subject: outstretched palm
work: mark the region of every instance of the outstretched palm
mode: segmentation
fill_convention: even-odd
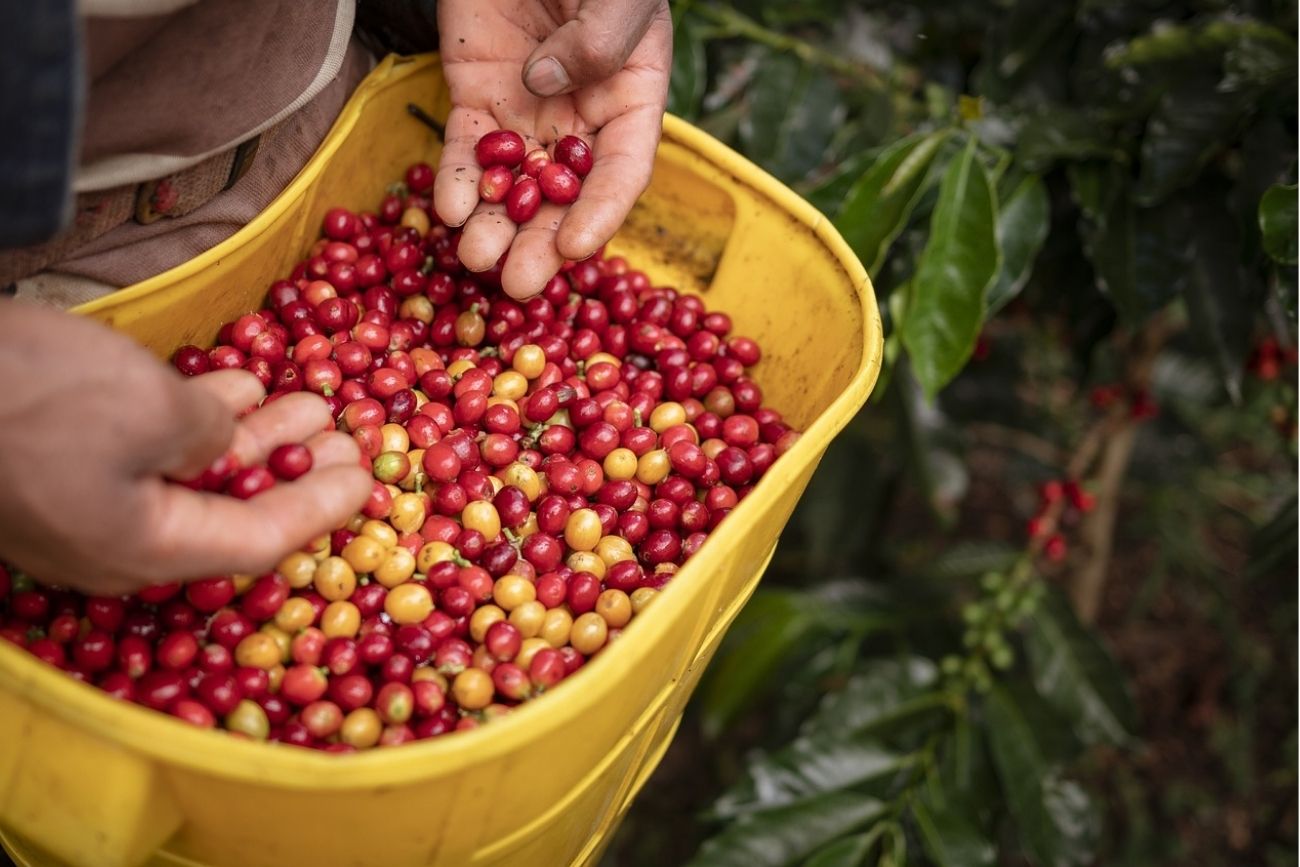
[[[442,58],[453,104],[435,188],[435,208],[446,224],[465,226],[458,252],[470,270],[487,270],[509,249],[502,285],[511,296],[526,297],[540,291],[565,260],[588,257],[614,234],[649,181],[665,105],[671,59],[671,20],[664,0],[606,0],[583,3],[576,0],[443,0],[439,12]],[[482,135],[499,127],[522,133],[530,147],[545,146],[570,133],[591,141],[596,161],[577,201],[567,208],[545,202],[535,218],[520,227],[506,217],[504,205],[479,202],[478,187],[481,171],[475,160],[474,145]]]

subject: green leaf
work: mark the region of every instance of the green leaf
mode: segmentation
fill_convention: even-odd
[[[818,850],[807,860],[803,863],[802,867],[861,867],[866,860],[876,839],[880,836],[875,828],[871,831],[839,839]]]
[[[760,754],[747,764],[745,778],[718,798],[710,811],[716,817],[727,818],[789,805],[827,792],[841,790],[893,772],[905,764],[907,758],[884,748],[873,739],[861,736],[848,739],[802,736],[770,755]]]
[[[1034,861],[1045,867],[1074,867],[1088,862],[1091,856],[1082,842],[1063,833],[1047,803],[1049,770],[1041,755],[1032,730],[1008,694],[996,687],[988,696],[985,707],[989,745],[1008,808],[1017,825],[1021,842]]]
[[[805,722],[801,733],[811,738],[844,736],[871,731],[945,704],[941,693],[929,692],[938,682],[938,670],[927,658],[913,656],[872,660],[851,677],[843,688],[826,696],[815,714]]]
[[[1043,785],[1044,805],[1067,851],[1075,854],[1075,863],[1089,863],[1093,860],[1082,853],[1093,853],[1101,839],[1102,819],[1098,807],[1088,793],[1078,783],[1064,778],[1057,772],[1048,776]]]
[[[1036,687],[1040,695],[1067,719],[1071,720],[1081,740],[1088,744],[1102,743],[1123,744],[1129,742],[1135,729],[1133,704],[1126,686],[1127,678],[1093,633],[1080,624],[1069,605],[1057,593],[1050,593],[1028,619],[1025,638],[1027,653]]]
[[[810,654],[819,646],[810,636],[857,631],[864,635],[889,623],[892,617],[874,604],[876,596],[870,587],[859,581],[834,583],[820,587],[816,591],[760,590],[747,604],[730,631],[699,692],[699,701],[702,707],[702,726],[707,737],[715,738],[725,730],[746,710],[777,684],[775,673],[801,653]]]
[[[1297,184],[1286,185],[1275,185],[1265,192],[1259,203],[1259,225],[1265,251],[1276,261],[1282,264],[1297,265]]]
[[[698,116],[707,81],[706,55],[704,41],[699,38],[693,19],[689,14],[682,14],[674,29],[673,44],[673,56],[668,99],[668,111],[692,121]]]
[[[1250,542],[1250,558],[1246,573],[1247,580],[1256,580],[1277,570],[1294,572],[1297,550],[1297,527],[1298,517],[1296,496],[1292,497],[1283,504],[1269,521],[1253,533]]]
[[[938,807],[931,806],[925,799],[913,800],[911,811],[927,855],[939,867],[985,867],[994,863],[996,851],[988,836],[981,830],[976,818],[950,802]]]
[[[930,562],[927,571],[938,578],[946,579],[969,578],[987,573],[1009,569],[1020,555],[1020,550],[1004,543],[985,541],[966,541],[955,543],[947,547]]]
[[[1085,252],[1093,266],[1099,287],[1126,320],[1135,324],[1177,296],[1184,286],[1191,257],[1192,227],[1188,217],[1186,196],[1173,198],[1154,208],[1137,209],[1127,194],[1125,175],[1119,171],[1096,174],[1080,170],[1075,192],[1076,200],[1088,202],[1086,210],[1098,205],[1106,209],[1084,224],[1081,231]]]
[[[1197,228],[1195,243],[1190,245],[1190,261],[1182,291],[1194,333],[1215,364],[1229,396],[1235,402],[1240,402],[1242,369],[1250,344],[1259,300],[1253,282],[1247,280],[1238,258],[1238,230],[1234,220],[1216,203],[1199,196],[1187,206],[1187,214]]]
[[[976,142],[972,139],[959,158],[954,159],[946,172],[931,221],[929,238],[921,255],[912,286],[907,315],[901,331],[917,379],[931,398],[960,371],[972,352],[982,324],[986,289],[997,272],[1000,259],[995,230],[997,216],[991,186],[982,163],[977,159]]]
[[[729,634],[722,651],[709,670],[698,697],[702,710],[702,726],[707,738],[715,738],[729,727],[737,717],[773,686],[772,674],[801,644],[806,637],[819,629],[816,617],[794,594],[759,591],[747,604]]]
[[[791,806],[744,816],[725,827],[723,831],[705,842],[687,867],[784,867],[797,863],[831,841],[868,824],[883,814],[884,806],[874,798],[849,792],[832,792]]]
[[[1064,108],[1053,108],[1044,110],[1025,119],[1021,126],[1017,141],[1017,155],[1022,164],[1031,171],[1044,172],[1060,160],[1075,161],[1096,158],[1112,161],[1117,157],[1116,147],[1104,135],[1105,126],[1083,112]]]
[[[1252,106],[1239,95],[1216,90],[1214,81],[1201,75],[1183,79],[1162,94],[1155,110],[1148,122],[1142,143],[1140,175],[1136,192],[1136,203],[1146,205],[1155,204],[1195,180],[1204,165],[1230,142],[1237,128]]]
[[[1045,185],[1037,175],[1028,175],[1018,184],[1011,194],[1000,202],[997,223],[997,240],[1002,253],[1002,261],[997,278],[988,291],[986,317],[995,313],[1022,290],[1029,280],[1035,259],[1047,236],[1050,223],[1050,206]]]
[[[834,220],[840,212],[850,191],[859,178],[881,156],[881,149],[871,148],[853,154],[846,159],[836,164],[831,171],[806,190],[805,197],[814,207]]]
[[[869,273],[875,276],[883,264],[890,246],[906,225],[910,214],[922,192],[934,157],[950,133],[946,131],[908,137],[887,148],[849,190],[834,223],[863,262]]]
[[[741,145],[745,154],[778,177],[789,182],[801,179],[819,165],[835,132],[844,118],[845,110],[837,85],[823,70],[806,64],[790,54],[770,54],[762,62],[748,92],[748,112],[742,117],[738,128]]]

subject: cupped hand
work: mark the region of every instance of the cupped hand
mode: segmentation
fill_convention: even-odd
[[[0,302],[0,453],[0,557],[44,581],[99,594],[119,594],[151,583],[224,574],[256,574],[269,570],[281,557],[343,523],[361,507],[372,486],[369,476],[360,466],[357,445],[345,434],[328,431],[331,413],[321,398],[305,393],[288,396],[236,420],[241,411],[256,405],[265,393],[255,377],[241,370],[224,371],[186,379],[129,340],[85,319],[15,302]],[[314,470],[292,483],[282,483],[248,501],[188,489],[167,479],[194,477],[229,449],[245,465],[260,461],[278,444],[306,441],[314,456]]]
[[[540,292],[566,259],[579,260],[590,256],[613,236],[648,183],[661,130],[671,65],[672,23],[665,0],[445,0],[438,9],[442,60],[452,102],[434,193],[434,207],[445,224],[465,227],[459,246],[460,259],[472,271],[487,271],[509,250],[502,278],[505,292],[520,299]],[[480,170],[473,149],[479,137],[500,127],[523,134],[529,149],[550,144],[566,134],[578,135],[591,142],[596,160],[575,203],[567,207],[544,202],[536,217],[519,227],[506,216],[504,205],[479,202]]]

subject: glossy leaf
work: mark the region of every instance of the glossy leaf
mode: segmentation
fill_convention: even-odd
[[[738,130],[742,146],[749,157],[780,178],[789,182],[802,178],[819,165],[834,134],[843,119],[845,110],[836,83],[823,70],[807,65],[790,54],[772,54],[763,60],[749,88],[748,97],[749,111],[741,118]]]
[[[1093,633],[1080,624],[1069,605],[1056,593],[1049,595],[1028,618],[1025,635],[1027,653],[1036,687],[1040,695],[1073,724],[1084,743],[1124,744],[1130,740],[1135,728],[1132,700],[1126,688],[1127,678]]]
[[[698,117],[707,81],[705,44],[699,37],[689,12],[680,17],[674,30],[673,41],[673,56],[667,110],[689,120]]]
[[[771,675],[817,626],[816,617],[791,593],[758,593],[746,605],[727,639],[726,652],[720,655],[701,688],[698,700],[702,708],[704,730],[707,737],[716,737],[773,685]]]
[[[716,817],[727,818],[789,805],[823,793],[848,788],[868,780],[893,773],[905,763],[905,757],[885,748],[870,737],[843,739],[827,737],[811,738],[804,736],[769,755],[760,755],[747,764],[745,778],[722,795],[714,804],[712,812]]]
[[[909,217],[926,184],[932,162],[949,133],[942,131],[936,133],[908,137],[885,149],[849,190],[835,222],[845,239],[859,256],[873,278],[882,266],[891,245],[906,225]]]
[[[986,301],[986,316],[990,316],[1020,293],[1029,280],[1035,259],[1047,236],[1050,223],[1050,206],[1045,185],[1037,175],[1031,175],[1024,178],[1007,197],[998,202],[997,238],[1002,254],[1001,265],[996,279],[989,289]]]
[[[971,353],[982,325],[986,291],[998,268],[1000,259],[995,232],[997,215],[992,189],[983,165],[977,157],[975,140],[971,140],[960,156],[952,161],[945,175],[930,225],[930,233],[913,280],[907,315],[900,330],[917,380],[931,398],[961,370]]]
[[[937,867],[987,867],[994,863],[996,852],[987,834],[982,831],[974,817],[961,809],[953,800],[937,807],[923,799],[917,799],[912,804],[911,813],[918,829],[926,853]]]
[[[1140,174],[1136,192],[1136,203],[1148,205],[1159,202],[1175,191],[1191,183],[1209,160],[1225,146],[1250,108],[1241,95],[1215,90],[1213,80],[1197,76],[1178,83],[1162,95],[1149,121],[1142,141]]]
[[[883,814],[884,806],[874,798],[849,792],[832,792],[791,806],[744,816],[726,826],[723,831],[705,842],[687,867],[786,867],[800,862],[831,841],[865,826]]]
[[[1043,867],[1073,867],[1091,859],[1082,842],[1063,834],[1047,804],[1049,768],[1042,757],[1032,729],[1010,696],[1000,688],[996,688],[988,695],[985,705],[987,738],[1008,808],[1015,821],[1022,844],[1034,861]]]
[[[1104,127],[1082,112],[1059,107],[1054,107],[1030,116],[1022,123],[1017,143],[1017,155],[1027,169],[1034,171],[1045,171],[1061,160],[1081,160],[1096,158],[1112,161],[1116,154],[1116,148],[1105,136]]]
[[[807,720],[802,731],[804,735],[815,738],[825,736],[833,737],[871,731],[910,716],[942,706],[942,695],[930,691],[938,682],[938,671],[931,661],[922,657],[903,657],[898,659],[873,660],[852,676],[842,689],[827,695],[814,715]]]
[[[1259,226],[1265,251],[1276,261],[1282,264],[1297,265],[1297,184],[1287,185],[1275,185],[1266,191],[1259,204]]]
[[[1242,371],[1251,340],[1257,303],[1255,284],[1247,279],[1237,255],[1239,248],[1236,223],[1221,208],[1201,197],[1189,204],[1189,216],[1198,228],[1196,243],[1190,245],[1189,260],[1183,291],[1194,333],[1217,368],[1229,397],[1235,401],[1240,401]]]
[[[805,197],[818,210],[834,219],[839,215],[850,191],[864,172],[876,162],[882,153],[881,149],[872,148],[855,153],[836,165],[831,171],[806,190]]]
[[[841,838],[818,850],[807,860],[803,862],[802,867],[863,867],[872,847],[879,835],[873,828],[873,831]]]

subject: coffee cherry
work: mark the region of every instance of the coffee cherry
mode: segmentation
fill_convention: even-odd
[[[477,141],[475,148],[475,155],[480,166],[486,169],[494,166],[513,167],[517,166],[523,161],[525,154],[525,146],[523,138],[518,133],[507,130],[496,130],[486,134]]]

